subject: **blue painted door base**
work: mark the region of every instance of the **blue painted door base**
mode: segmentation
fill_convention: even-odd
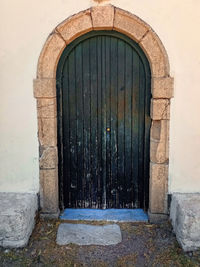
[[[104,221],[125,222],[148,222],[148,217],[144,210],[140,209],[104,209],[106,210],[98,209],[71,209],[69,208],[64,210],[60,217],[61,220],[76,220],[97,221]]]

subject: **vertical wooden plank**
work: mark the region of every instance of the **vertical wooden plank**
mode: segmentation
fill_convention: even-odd
[[[125,160],[124,164],[125,180],[124,178],[125,184],[125,190],[124,194],[125,198],[124,197],[125,206],[126,208],[130,208],[133,206],[132,199],[133,186],[132,179],[132,172],[131,151],[131,117],[135,115],[136,114],[132,114],[131,110],[132,100],[131,102],[132,88],[132,80],[133,76],[132,63],[132,49],[127,43],[125,46],[125,134],[124,132],[125,138]]]
[[[133,68],[133,72],[132,99],[132,134],[131,138],[132,142],[131,143],[132,163],[132,172],[133,192],[133,197],[132,195],[133,203],[133,207],[136,208],[138,207],[138,189],[139,191],[138,184],[138,179],[139,165],[138,160],[139,156],[138,141],[139,136],[138,135],[139,131],[138,130],[139,118],[138,120],[139,102],[139,58],[136,52],[133,49],[132,54]]]
[[[144,168],[143,166],[144,171],[143,175],[144,179],[144,194],[143,192],[144,198],[144,205],[143,203],[144,208],[147,212],[148,208],[149,198],[149,173],[150,153],[150,132],[151,122],[150,111],[151,91],[151,83],[150,70],[147,65],[145,72],[145,103],[144,107],[145,117],[144,125],[145,129],[144,140]]]
[[[106,37],[104,36],[102,36],[102,59],[101,58],[102,64],[102,78],[101,76],[102,81],[102,85],[101,89],[102,93],[101,94],[102,114],[102,130],[101,128],[102,136],[102,180],[103,184],[102,193],[102,207],[104,210],[107,206],[107,201],[106,203],[107,198],[106,193],[106,151]]]
[[[64,208],[64,181],[63,162],[63,124],[62,126],[63,120],[62,100],[63,98],[62,91],[63,83],[62,79],[63,69],[58,65],[56,81],[56,85],[57,103],[57,118],[58,142],[57,147],[58,145],[58,167],[59,187],[59,205],[61,210],[65,209]]]
[[[72,206],[76,206],[76,197],[77,191],[76,193],[77,187],[77,174],[76,170],[77,162],[77,157],[76,148],[77,150],[76,141],[76,94],[75,73],[75,57],[74,50],[70,53],[69,57],[68,62],[69,60],[69,67],[68,65],[69,71],[69,107],[70,113],[69,111],[70,129],[70,134],[69,138],[70,148],[69,146],[70,152],[70,175],[71,181],[70,185],[71,191],[71,200]]]
[[[98,38],[94,37],[90,39],[90,58],[91,78],[91,198],[92,202],[91,207],[94,208],[98,207],[98,202],[97,197],[98,193],[97,188],[98,190],[98,175],[97,171],[98,167],[97,165],[98,153],[98,149],[97,128],[97,52],[97,44],[96,46],[97,39]]]
[[[63,112],[63,141],[63,146],[64,160],[63,169],[64,175],[63,173],[64,179],[63,184],[65,193],[64,202],[65,207],[71,207],[71,202],[70,183],[71,183],[70,178],[70,154],[68,153],[70,146],[69,141],[70,131],[69,104],[69,73],[68,66],[69,62],[67,61],[66,61],[63,68],[62,90],[63,96],[62,100]]]
[[[139,138],[139,142],[138,146],[139,150],[139,184],[138,182],[139,190],[139,201],[141,206],[143,204],[143,200],[144,180],[143,174],[144,162],[144,107],[145,97],[144,93],[145,87],[145,78],[143,65],[141,61],[140,60],[139,67],[139,110],[138,109],[139,115],[139,123],[138,127],[139,132],[138,134]]]
[[[77,204],[79,208],[83,207],[83,174],[84,162],[83,153],[84,155],[83,148],[83,123],[84,119],[83,116],[84,112],[83,107],[83,79],[83,75],[82,64],[83,66],[82,59],[82,44],[81,44],[76,47],[75,52],[75,56],[76,76],[76,87],[77,97],[76,105],[77,115],[77,167],[76,165],[77,171],[77,196],[78,204]]]
[[[110,36],[106,36],[105,41],[105,76],[106,74],[105,81],[105,88],[106,108],[106,130],[105,128],[106,136],[106,190],[107,204],[107,208],[110,208],[111,202],[110,204],[111,196],[111,158],[110,154],[111,152],[110,148],[111,142],[110,143],[111,135],[111,120],[110,115],[111,117],[110,96],[111,91],[110,88],[110,81],[111,83],[110,72],[111,68],[110,63],[110,51],[111,41]]]
[[[97,166],[97,171],[98,189],[97,187],[98,208],[101,208],[102,206],[102,190],[103,186],[102,175],[103,172],[102,167],[102,38],[103,37],[99,36],[97,38],[97,131],[98,151],[98,155],[97,162],[98,168]]]
[[[124,126],[124,112],[125,108],[124,103],[125,92],[124,75],[125,75],[124,70],[124,56],[125,46],[123,41],[119,39],[118,42],[118,180],[119,198],[119,202],[118,204],[120,208],[124,207],[123,199],[124,199],[123,195],[124,178]]]
[[[117,159],[117,147],[118,149],[117,142],[117,137],[118,133],[117,129],[117,125],[118,119],[117,121],[118,111],[117,113],[118,105],[117,99],[118,89],[117,84],[118,80],[117,75],[117,71],[118,69],[117,64],[118,42],[117,38],[112,37],[111,48],[111,97],[111,148],[111,176],[112,182],[111,197],[111,201],[112,203],[111,208],[117,208],[118,196],[119,196],[118,189],[117,165],[118,160]]]
[[[89,192],[91,179],[90,166],[90,76],[89,55],[89,43],[87,39],[86,41],[84,41],[82,45],[83,45],[83,91],[84,111],[84,174],[86,185],[85,183],[85,188],[83,189],[85,200],[84,199],[85,203],[84,206],[85,208],[89,207],[90,203]]]

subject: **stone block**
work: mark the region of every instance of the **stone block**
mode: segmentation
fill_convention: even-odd
[[[38,134],[41,147],[42,146],[56,146],[57,144],[57,119],[55,118],[38,118]]]
[[[71,243],[76,244],[81,246],[84,245],[100,245],[102,246],[115,245],[121,242],[122,241],[122,237],[120,227],[116,224],[105,225],[101,226],[93,225],[81,224],[61,223],[59,226],[56,241],[58,245],[66,245]]]
[[[33,80],[34,93],[34,97],[37,98],[55,98],[56,96],[56,79],[51,79],[45,78],[47,79],[37,79]]]
[[[56,98],[44,98],[40,99],[37,99],[37,114],[38,118],[53,118],[57,117],[57,109]]]
[[[58,168],[54,169],[40,170],[40,196],[41,200],[40,205],[42,209],[42,213],[53,214],[57,213],[58,211]]]
[[[142,39],[140,42],[140,45],[143,49],[148,58],[151,65],[152,78],[153,77],[165,77],[169,75],[169,67],[168,58],[165,50],[157,35],[150,30]]]
[[[127,35],[131,38],[135,40],[137,42],[139,42],[141,39],[150,28],[146,25],[137,17],[127,12],[117,8],[115,9],[114,26],[114,30],[121,32]]]
[[[58,162],[58,160],[57,147],[47,147],[43,148],[40,148],[41,151],[42,149],[42,154],[40,158],[40,169],[52,169],[57,168]]]
[[[170,100],[168,99],[152,99],[151,102],[151,116],[152,120],[169,120],[170,118]]]
[[[167,120],[160,120],[158,121],[152,121],[151,131],[150,150],[150,158],[151,162],[158,163],[167,163],[169,158],[169,121]]]
[[[149,209],[150,213],[161,214],[167,214],[167,191],[168,187],[167,183],[168,179],[168,164],[158,164],[150,163],[150,198]]]
[[[173,193],[172,198],[170,210],[170,216],[172,223],[173,229],[176,235],[178,241],[184,251],[192,251],[196,250],[200,248],[200,193],[182,193],[184,194],[178,193]]]
[[[170,77],[158,78],[153,77],[152,80],[152,97],[155,98],[167,98],[169,99],[173,97],[173,93],[174,79]]]
[[[112,6],[96,6],[91,9],[91,14],[93,26],[94,31],[95,30],[105,30],[105,29],[109,30],[113,29],[114,13],[114,7]]]
[[[37,77],[40,78],[56,78],[56,74],[57,64],[59,60],[60,56],[62,52],[66,46],[65,42],[59,34],[55,32],[53,32],[48,38],[42,51],[39,58],[37,72]]]
[[[61,35],[67,44],[69,43],[76,38],[92,30],[93,29],[92,25],[92,21],[91,16],[89,8],[88,10],[81,12],[76,15],[75,15],[61,23],[62,24],[58,25],[56,29]]]
[[[34,227],[35,221],[35,217],[38,206],[37,195],[32,193],[0,193],[0,246],[7,247],[23,247],[27,245],[30,236]]]

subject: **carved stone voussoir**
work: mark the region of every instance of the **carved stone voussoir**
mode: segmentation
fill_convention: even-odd
[[[85,33],[86,33],[92,30],[93,29],[92,25],[92,21],[91,16],[89,8],[88,10],[81,12],[69,18],[63,22],[59,25],[58,25],[56,29],[61,35],[67,44],[71,42],[71,41]]]
[[[93,27],[94,30],[109,29],[113,29],[114,13],[114,7],[109,5],[110,6],[98,6],[91,8],[91,15],[92,19]]]
[[[116,8],[115,9],[114,26],[114,30],[121,32],[127,35],[131,38],[135,40],[137,42],[141,40],[141,39],[150,28],[150,27],[137,17],[123,10]]]
[[[40,55],[39,62],[38,60],[37,77],[40,78],[55,78],[56,76],[56,72],[57,64],[59,60],[60,56],[66,45],[65,41],[63,39],[58,33],[54,32],[49,37],[46,42]]]
[[[167,54],[160,40],[155,33],[151,30],[142,38],[141,42],[140,40],[140,45],[144,51],[146,55],[149,60],[151,68],[152,76],[153,77],[165,77],[169,75],[169,64]]]

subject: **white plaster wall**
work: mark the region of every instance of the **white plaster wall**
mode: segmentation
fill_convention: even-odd
[[[43,45],[48,35],[56,25],[69,16],[96,4],[91,0],[78,0],[74,1],[68,0],[17,0],[0,0],[0,105],[0,191],[29,192],[38,190],[39,186],[36,105],[33,95],[32,81],[36,76],[37,61]],[[169,192],[200,192],[200,107],[199,103],[200,93],[200,37],[199,33],[200,17],[200,0],[170,0],[166,1],[158,0],[114,0],[106,2],[127,10],[135,14],[151,25],[162,41],[168,53],[171,67],[171,74],[175,79],[175,96],[172,102],[171,114]]]

